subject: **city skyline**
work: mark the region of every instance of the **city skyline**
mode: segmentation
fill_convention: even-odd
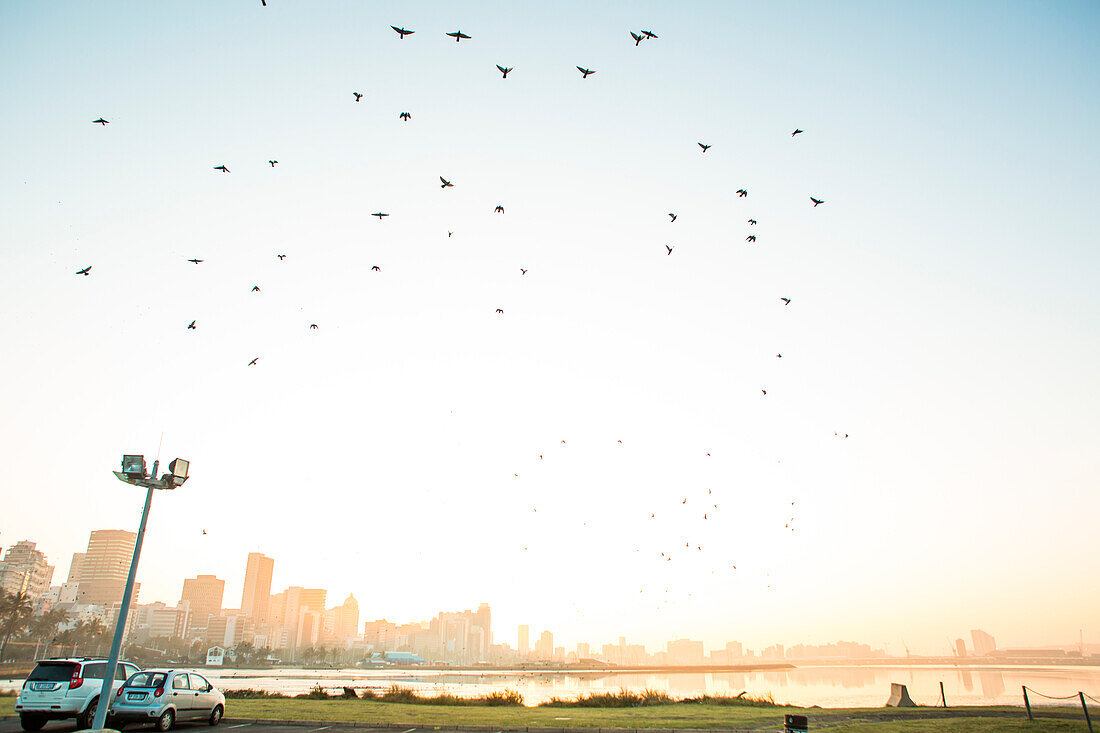
[[[330,632],[328,643],[343,647],[356,638],[369,647],[396,651],[408,634],[429,631],[430,617],[397,619],[363,616],[353,593],[338,605],[327,606],[327,590],[292,586],[271,594],[276,559],[253,551],[246,558],[241,605],[237,609],[225,607],[226,581],[212,573],[183,578],[175,605],[159,599],[135,605],[128,627],[130,636],[140,624],[160,630],[150,636],[202,637],[212,644],[210,634],[254,643],[253,636],[276,653],[316,645],[323,637],[322,626]],[[523,659],[576,663],[588,658],[619,665],[659,664],[666,665],[738,664],[754,659],[764,661],[809,658],[871,659],[888,656],[909,657],[910,649],[906,646],[904,655],[891,655],[860,641],[776,642],[753,649],[740,640],[713,643],[683,637],[629,644],[623,635],[614,642],[590,644],[590,639],[572,639],[560,645],[552,629],[543,629],[531,645],[531,624],[518,624],[511,636],[488,633],[478,637],[480,646],[468,659],[466,650],[440,648],[441,658],[481,661],[493,659],[489,645],[501,646]],[[120,530],[92,530],[86,552],[73,554],[66,582],[29,596],[77,610],[75,618],[89,618],[85,598],[91,597],[108,610],[119,602],[122,587],[115,585],[100,591],[79,590],[79,585],[102,577],[89,572],[89,554],[101,566],[119,553],[120,545],[128,541],[132,552],[133,534]],[[13,569],[33,562],[40,575],[51,576],[55,569],[33,541],[21,540],[0,555],[0,582],[13,576]],[[946,643],[948,648],[929,652],[927,656],[988,657],[1001,650],[992,635],[980,629],[969,630],[972,646],[969,651],[962,637]],[[481,620],[482,628],[490,628],[489,604],[482,602],[476,612],[438,613],[440,624],[468,613]],[[1049,640],[1044,644],[1014,647],[1019,650],[1070,648],[1066,640]],[[282,638],[271,637],[268,622],[285,628]],[[266,586],[269,592],[261,603],[255,592]],[[1085,649],[1083,631],[1077,643]],[[459,630],[462,639],[470,632]]]
[[[184,579],[216,574],[231,605],[244,598],[248,552],[277,557],[271,582],[293,613],[303,591],[326,590],[329,605],[353,596],[368,616],[444,622],[473,641],[477,622],[437,615],[491,601],[493,627],[529,626],[532,648],[549,628],[556,647],[624,638],[656,648],[680,638],[751,647],[855,639],[894,654],[947,652],[979,625],[1006,647],[1031,647],[1100,637],[1100,591],[1089,541],[1100,513],[1100,268],[1098,187],[1100,110],[1100,5],[1095,2],[852,3],[604,2],[287,2],[91,3],[0,3],[0,92],[13,113],[0,116],[0,503],[0,539],[6,548],[28,537],[58,566],[54,586],[75,552],[114,559],[78,570],[75,589],[95,598],[116,592],[128,534],[88,543],[93,529],[137,530],[143,495],[111,475],[124,453],[191,461],[188,483],[152,499],[137,601],[177,603]],[[312,639],[327,622],[298,609],[286,632]]]

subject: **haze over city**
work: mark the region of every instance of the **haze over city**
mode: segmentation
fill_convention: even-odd
[[[154,497],[138,578],[141,603],[177,604],[184,579],[209,574],[225,580],[226,607],[242,594],[248,552],[275,557],[272,594],[292,586],[326,589],[329,607],[354,594],[361,618],[407,623],[490,603],[496,638],[514,644],[517,626],[553,630],[557,646],[628,641],[656,651],[675,638],[699,639],[709,649],[856,641],[892,653],[950,654],[955,639],[984,628],[1004,647],[1070,645],[1100,638],[1095,529],[1100,506],[1100,306],[1098,93],[1096,4],[899,4],[557,3],[534,7],[502,3],[272,3],[5,4],[0,10],[0,298],[0,545],[33,540],[62,578],[95,529],[137,529],[142,493],[111,476],[124,452],[192,461],[188,484]],[[627,32],[644,26],[661,36],[635,43]],[[402,40],[389,26],[417,29]]]

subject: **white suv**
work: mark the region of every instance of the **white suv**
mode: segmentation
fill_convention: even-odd
[[[105,659],[75,658],[40,660],[23,685],[16,699],[14,709],[19,715],[22,728],[27,731],[39,731],[49,720],[76,718],[77,728],[90,728],[95,716],[107,663]],[[136,665],[120,661],[116,667],[112,688],[112,693],[118,690],[129,677],[140,670]]]

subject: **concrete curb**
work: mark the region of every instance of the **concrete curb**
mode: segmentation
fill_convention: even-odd
[[[685,731],[692,733],[736,733],[747,729],[706,729],[618,728],[574,726],[568,727],[514,726],[492,726],[463,724],[447,725],[441,724],[393,723],[366,721],[343,721],[333,720],[321,721],[242,718],[231,718],[227,717],[222,720],[223,725],[239,725],[243,724],[274,725],[301,727],[315,727],[369,728],[404,731],[413,728],[420,730],[452,730],[467,733],[681,733]]]

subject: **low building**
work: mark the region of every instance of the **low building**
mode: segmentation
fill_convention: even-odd
[[[221,666],[223,665],[226,653],[226,649],[220,646],[215,646],[207,649],[206,662],[206,666]]]

